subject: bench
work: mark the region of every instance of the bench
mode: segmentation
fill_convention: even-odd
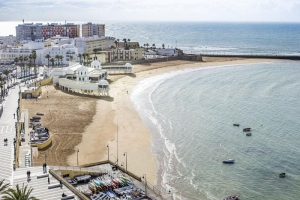
[[[47,177],[49,177],[49,174],[45,173],[47,174],[43,174],[37,175],[37,179]]]
[[[74,195],[68,195],[66,196],[61,198],[61,200],[74,199]]]
[[[48,189],[57,188],[57,187],[61,187],[61,184],[59,183],[54,184],[48,185]]]

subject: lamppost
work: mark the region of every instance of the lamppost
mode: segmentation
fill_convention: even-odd
[[[46,159],[47,155],[46,154],[44,155],[45,159],[45,165],[46,163]]]
[[[107,145],[108,151],[108,162],[109,160],[109,145]]]
[[[142,178],[144,179],[145,183],[145,193],[147,197],[147,186],[146,173],[145,175],[144,173]]]
[[[126,173],[127,171],[127,152],[124,152],[124,156],[126,156]]]
[[[77,154],[77,167],[78,165],[78,157],[79,149],[76,150]]]

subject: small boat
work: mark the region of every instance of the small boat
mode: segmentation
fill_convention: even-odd
[[[236,161],[233,159],[227,159],[229,160],[224,160],[223,163],[228,164],[232,164]]]
[[[233,124],[233,126],[240,126],[240,124]]]
[[[246,133],[246,136],[251,136],[252,134],[253,133],[250,132]]]
[[[44,115],[44,113],[39,111],[35,113],[37,114],[35,115]]]
[[[285,173],[280,173],[279,176],[280,178],[284,178],[285,177]]]
[[[228,196],[223,198],[223,200],[238,200],[238,195],[231,195],[233,196]]]
[[[247,132],[251,131],[251,128],[245,128],[244,127],[243,132]]]

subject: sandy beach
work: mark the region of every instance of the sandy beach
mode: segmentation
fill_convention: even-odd
[[[159,160],[152,154],[151,147],[151,132],[144,124],[130,99],[130,95],[137,84],[143,79],[163,73],[189,68],[252,63],[275,61],[266,59],[248,59],[226,58],[204,58],[205,62],[173,61],[148,64],[134,65],[134,73],[129,75],[109,75],[110,85],[110,98],[104,98],[98,99],[75,95],[58,90],[51,86],[43,87],[43,96],[34,104],[34,100],[25,100],[25,108],[30,109],[30,117],[39,105],[40,111],[50,109],[42,121],[54,135],[55,140],[50,148],[40,151],[36,163],[41,163],[44,157],[42,155],[46,154],[53,157],[49,159],[48,165],[69,165],[73,166],[77,165],[77,154],[76,149],[79,150],[78,157],[80,165],[105,160],[109,159],[114,162],[118,160],[118,164],[126,167],[126,157],[123,153],[127,152],[127,169],[138,176],[147,175],[147,181],[154,185],[156,184],[156,176]],[[61,99],[53,103],[47,109],[47,91],[49,91],[49,99]],[[118,154],[117,151],[117,132],[118,134]],[[53,116],[55,116],[55,124],[53,121]],[[72,129],[64,131],[68,127]],[[109,156],[107,146],[109,144]],[[61,143],[61,139],[66,140]],[[65,106],[69,104],[73,106]]]

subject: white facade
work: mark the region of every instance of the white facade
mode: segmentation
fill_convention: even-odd
[[[178,56],[178,50],[176,49],[166,49],[158,48],[160,49],[156,49],[157,53],[157,55],[166,56]]]
[[[98,61],[94,61],[92,64],[93,67],[88,67],[81,65],[78,63],[72,63],[69,67],[61,68],[54,68],[52,73],[53,79],[53,83],[58,83],[60,88],[61,89],[70,92],[75,92],[90,95],[109,96],[109,83],[105,80],[107,77],[107,72],[101,69],[101,65]]]
[[[73,61],[77,61],[78,49],[72,44],[64,44],[60,46],[53,46],[49,48],[47,48],[43,50],[42,61],[44,65],[48,65],[48,59],[44,57],[48,54],[53,58],[55,59],[55,65],[59,63],[61,65],[68,65],[71,60]],[[54,57],[56,57],[56,55],[63,56],[63,58],[62,60],[58,60]],[[50,61],[49,63],[50,67],[52,64]],[[72,58],[72,60],[70,56],[74,57]]]
[[[18,40],[16,40],[16,36],[10,35],[8,36],[0,36],[0,45],[6,46],[7,45],[11,45],[16,44],[14,43]]]

